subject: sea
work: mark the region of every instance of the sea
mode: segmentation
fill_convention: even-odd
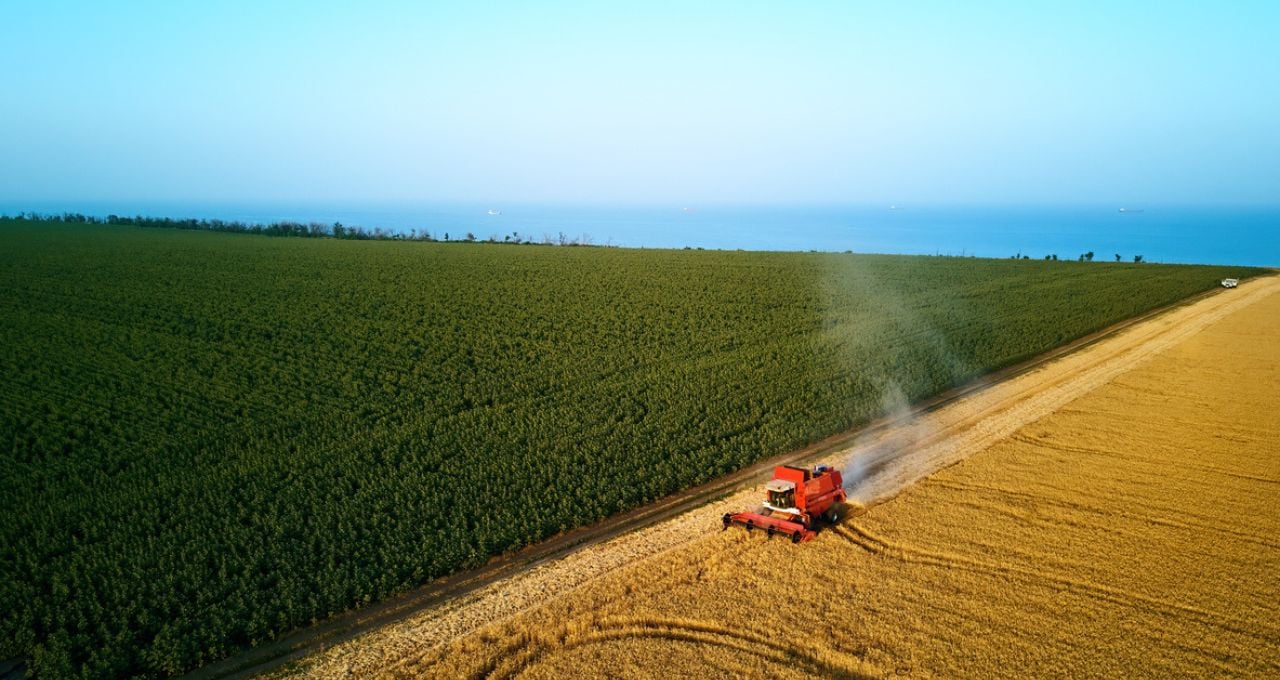
[[[334,223],[406,234],[426,232],[439,239],[515,240],[642,248],[694,248],[732,250],[861,252],[1003,258],[1016,257],[1074,259],[1092,251],[1095,260],[1132,262],[1136,255],[1148,262],[1280,266],[1280,206],[1079,206],[805,205],[591,205],[475,203],[357,203],[39,202],[0,201],[0,214],[77,212],[96,216],[117,215],[234,220],[252,223],[283,221]]]

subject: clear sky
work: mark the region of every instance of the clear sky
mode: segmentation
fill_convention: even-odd
[[[913,3],[801,2],[416,2],[392,3],[4,0],[0,16],[0,200],[699,202],[1169,203],[1280,204],[1280,2]]]

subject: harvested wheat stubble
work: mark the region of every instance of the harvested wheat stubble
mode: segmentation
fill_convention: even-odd
[[[714,528],[719,513],[755,501],[755,488],[667,523],[586,550],[394,627],[367,635],[309,659],[299,670],[318,677],[347,675],[549,677],[595,669],[598,674],[651,675],[679,669],[681,674],[794,676],[883,674],[1068,676],[1272,674],[1280,672],[1280,587],[1274,574],[1280,573],[1280,428],[1272,415],[1280,405],[1280,280],[1266,279],[1185,307],[889,432],[886,439],[913,442],[913,448],[879,466],[853,494],[874,507],[802,548]],[[886,448],[871,440],[849,453],[855,459]]]

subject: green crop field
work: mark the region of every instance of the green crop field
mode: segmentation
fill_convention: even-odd
[[[588,523],[876,417],[888,393],[918,399],[1146,310],[1212,287],[1223,276],[1248,276],[1241,268],[823,254],[666,251],[260,237],[220,233],[0,220],[0,570],[0,659],[22,658],[41,676],[167,675],[197,666],[300,625],[370,602],[573,526]]]

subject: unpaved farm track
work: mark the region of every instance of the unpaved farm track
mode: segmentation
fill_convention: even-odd
[[[1149,358],[1197,334],[1207,326],[1280,290],[1280,279],[1269,277],[1240,290],[1241,295],[1207,299],[1133,326],[1117,337],[1096,344],[1085,351],[1069,355],[1020,378],[995,385],[976,397],[960,401],[925,417],[905,418],[900,427],[885,431],[874,443],[852,450],[850,458],[883,458],[865,466],[877,470],[861,482],[852,494],[866,506],[885,501],[930,473],[964,459],[1054,411],[1132,369]]]
[[[885,501],[925,476],[959,461],[1105,383],[1214,322],[1280,290],[1280,280],[1272,277],[1249,282],[1237,291],[1214,292],[1085,338],[1043,357],[994,375],[987,383],[972,385],[924,404],[903,418],[880,422],[861,431],[832,438],[800,452],[764,462],[738,474],[587,529],[567,534],[520,554],[495,561],[484,568],[430,586],[407,597],[310,629],[252,655],[207,667],[194,675],[201,677],[242,676],[271,669],[307,653],[323,649],[289,670],[316,676],[344,677],[395,673],[435,649],[488,623],[508,618],[574,590],[598,576],[708,536],[722,512],[755,502],[758,491],[754,487],[723,497],[758,479],[776,463],[847,459],[868,472],[853,490],[854,499],[867,506]],[[670,621],[644,623],[644,630],[716,644],[755,647],[747,632],[701,630],[696,623],[680,624]],[[810,670],[860,674],[858,663],[837,656],[814,660]],[[603,641],[630,624],[615,622],[592,630]],[[883,551],[888,544],[864,537],[865,549]],[[841,527],[840,534],[848,538],[852,529]]]

